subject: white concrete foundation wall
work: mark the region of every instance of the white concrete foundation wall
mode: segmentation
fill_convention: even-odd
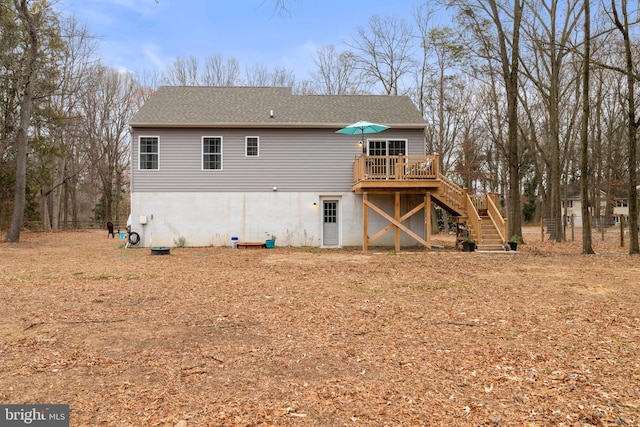
[[[230,246],[232,237],[238,237],[240,242],[263,242],[272,235],[276,236],[276,246],[301,246],[322,247],[322,200],[339,200],[340,246],[362,246],[362,197],[352,192],[324,194],[306,192],[296,193],[275,191],[248,193],[219,193],[181,192],[171,193],[159,192],[133,193],[131,201],[132,231],[140,233],[141,241],[138,246],[149,247],[174,247],[182,236],[185,240],[185,245],[193,247]],[[370,211],[368,232],[372,235],[389,224],[387,220]],[[416,215],[406,224],[419,235],[424,235],[424,215]],[[387,232],[383,237],[375,241],[372,246],[393,246],[394,232]],[[403,233],[401,245],[416,246],[416,241]],[[384,206],[387,212],[392,212],[393,201],[379,200],[380,206]]]
[[[575,210],[577,209],[568,208],[566,212],[565,220],[567,221],[567,226],[571,226],[571,219],[573,216],[573,225],[576,227],[582,227],[582,214],[581,210]],[[564,209],[563,211],[563,217],[565,214]]]

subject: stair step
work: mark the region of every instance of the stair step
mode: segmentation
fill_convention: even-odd
[[[504,245],[500,244],[492,244],[482,243],[484,244],[477,245],[476,250],[479,251],[505,251]]]

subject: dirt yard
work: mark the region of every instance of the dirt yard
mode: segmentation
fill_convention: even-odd
[[[616,228],[594,236],[595,256],[581,256],[580,240],[561,244],[540,241],[540,231],[531,229],[516,253],[464,253],[453,250],[450,237],[435,239],[446,248],[414,251],[290,249],[173,248],[168,256],[151,256],[149,249],[125,249],[121,240],[108,239],[106,230],[47,234],[25,233],[20,244],[0,243],[0,403],[70,404],[72,426],[521,426],[640,426],[640,256],[628,256]]]

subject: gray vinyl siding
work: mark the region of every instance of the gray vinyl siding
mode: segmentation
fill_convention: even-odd
[[[275,185],[279,191],[294,192],[339,192],[350,191],[353,180],[353,162],[360,154],[357,143],[362,137],[336,134],[334,129],[231,129],[211,128],[178,130],[157,128],[133,128],[132,133],[132,192],[249,192],[272,191]],[[369,138],[392,139],[407,139],[408,155],[424,155],[424,138],[422,129],[405,130],[391,129],[382,133],[365,135],[365,140]],[[159,136],[159,170],[139,170],[138,140],[140,136]],[[202,170],[202,140],[203,136],[222,137],[222,170]],[[246,157],[245,152],[246,136],[259,136],[260,157]]]

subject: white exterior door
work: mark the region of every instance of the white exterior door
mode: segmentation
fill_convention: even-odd
[[[323,226],[323,233],[322,246],[338,246],[340,243],[340,229],[339,206],[339,200],[323,200],[323,214],[322,218]]]

